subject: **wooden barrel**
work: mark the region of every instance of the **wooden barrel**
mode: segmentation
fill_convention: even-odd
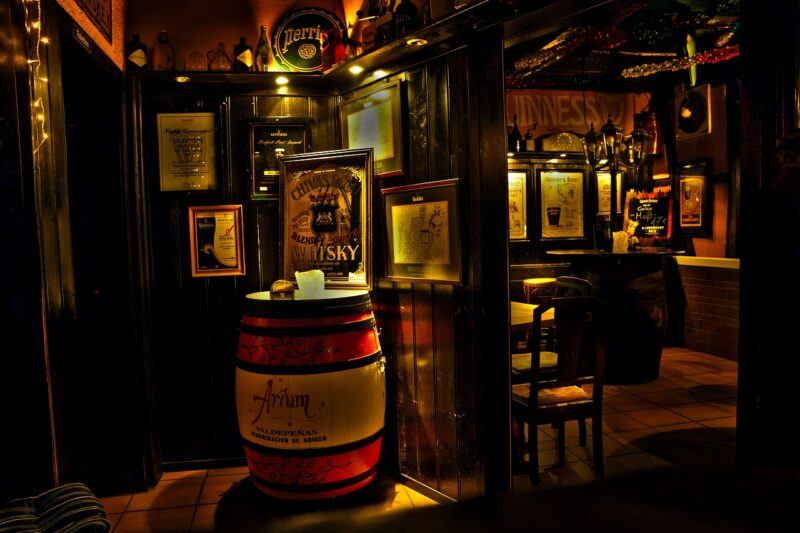
[[[268,291],[247,295],[237,351],[236,389],[238,421],[248,465],[256,486],[265,493],[279,498],[301,500],[330,498],[350,493],[369,484],[375,478],[384,428],[385,394],[384,364],[368,291],[329,290],[323,299],[270,300]]]

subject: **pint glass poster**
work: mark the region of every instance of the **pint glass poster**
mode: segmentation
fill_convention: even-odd
[[[508,174],[508,195],[509,223],[509,238],[512,240],[522,240],[527,239],[527,215],[526,211],[527,195],[527,173],[510,171]]]
[[[180,191],[213,189],[217,187],[215,137],[215,120],[214,113],[166,113],[157,115],[160,173],[160,191]]]
[[[370,203],[372,168],[372,149],[357,149],[310,153],[281,158],[281,171],[283,207],[283,278],[295,281],[295,272],[317,269],[325,273],[326,287],[368,288],[371,280],[370,263]]]
[[[193,277],[200,277],[234,275],[245,275],[245,269],[243,249],[242,205],[227,205],[223,206],[189,207],[190,246]]]
[[[575,239],[584,238],[584,171],[539,171],[539,183],[542,239]]]

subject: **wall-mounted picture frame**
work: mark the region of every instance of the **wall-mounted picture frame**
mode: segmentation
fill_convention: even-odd
[[[713,207],[712,199],[713,187],[710,182],[710,162],[705,160],[682,165],[678,174],[678,183],[676,188],[678,212],[678,223],[682,234],[687,236],[702,237],[710,237],[712,233]]]
[[[297,154],[280,158],[282,241],[282,278],[296,283],[295,272],[319,269],[325,274],[326,288],[370,288],[372,283],[371,260],[371,217],[373,152],[371,148],[361,148]]]
[[[250,198],[255,201],[266,200],[279,200],[280,165],[279,161],[281,157],[306,153],[310,144],[310,134],[307,121],[299,119],[268,118],[248,121],[248,136],[250,140]]]
[[[401,103],[403,86],[399,78],[385,82],[380,82],[358,91],[350,98],[343,101],[340,106],[341,147],[346,148],[374,148],[374,176],[380,178],[402,175],[404,171],[404,148]]]
[[[597,196],[597,214],[606,214],[610,213],[611,195],[611,187],[610,172],[606,171],[595,171]],[[623,197],[622,192],[624,181],[624,174],[621,172],[617,172],[617,204],[617,214],[623,214]]]
[[[556,170],[540,169],[536,170],[537,208],[540,222],[539,227],[539,238],[544,241],[565,240],[580,240],[586,238],[586,203],[587,175],[585,169],[581,168],[569,169],[565,168]]]
[[[381,190],[383,198],[385,226],[387,233],[387,278],[396,281],[419,281],[452,284],[460,284],[462,280],[462,263],[458,197],[458,179],[449,179],[432,182],[390,188]]]
[[[244,253],[243,214],[242,205],[214,205],[210,206],[189,206],[188,216],[189,220],[189,235],[192,277],[237,276],[246,274]]]
[[[529,171],[525,170],[509,169],[508,174],[508,205],[509,227],[509,241],[524,241],[528,240],[527,208],[528,200],[528,191]]]
[[[215,135],[216,123],[215,112],[194,112],[190,113],[157,113],[160,191],[164,192],[209,190],[217,188],[217,151]]]

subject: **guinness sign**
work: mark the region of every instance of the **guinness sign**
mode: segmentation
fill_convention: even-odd
[[[336,15],[324,9],[318,8],[308,8],[290,12],[277,26],[272,36],[272,45],[275,59],[285,70],[301,72],[312,72],[322,70],[322,50],[323,34],[328,30],[334,29],[340,31],[342,36],[347,34],[343,23]]]

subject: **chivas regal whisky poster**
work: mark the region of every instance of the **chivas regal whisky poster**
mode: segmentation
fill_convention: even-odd
[[[372,170],[372,149],[357,149],[313,153],[290,156],[281,159],[283,222],[283,278],[295,281],[295,272],[317,269],[324,272],[327,286],[368,288],[371,277],[370,268],[371,240],[369,219]]]

